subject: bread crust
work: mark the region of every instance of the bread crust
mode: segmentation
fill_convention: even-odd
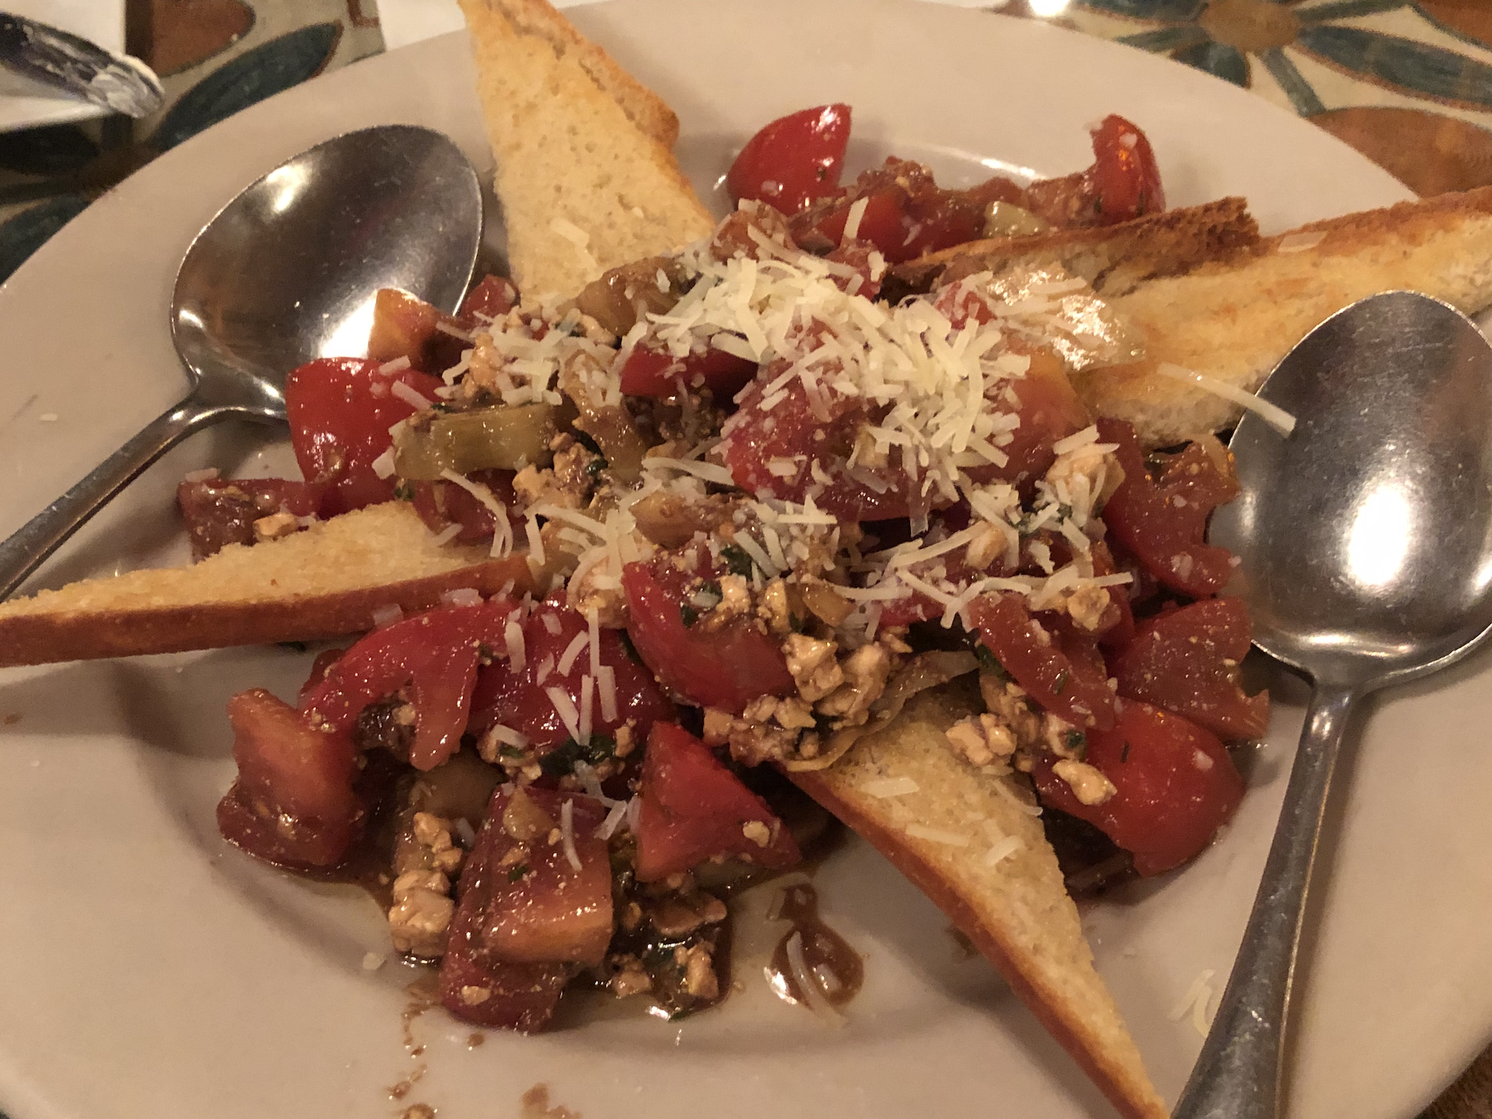
[[[678,122],[664,104],[621,70],[601,49],[585,41],[545,0],[462,0],[477,63],[478,93],[496,161],[495,188],[504,212],[510,273],[525,297],[571,297],[609,268],[670,251],[710,234],[715,223],[671,155]]]
[[[469,588],[487,596],[508,587],[521,594],[533,587],[529,566],[522,556],[493,560],[482,547],[438,545],[409,504],[394,502],[339,516],[284,539],[250,546],[233,545],[189,568],[148,569],[103,579],[86,580],[30,597],[0,603],[0,667],[254,644],[332,639],[373,629],[375,612],[395,606],[408,612],[439,606],[443,593]]]
[[[1060,263],[1066,271],[1089,282],[1100,295],[1111,296],[1130,291],[1146,280],[1187,272],[1206,263],[1239,258],[1259,244],[1259,230],[1242,197],[1231,197],[1192,207],[1167,211],[1111,226],[1061,230],[1027,236],[987,239],[949,248],[893,267],[890,276],[910,293],[950,283],[982,271],[1000,272],[1020,266]]]
[[[1074,385],[1094,413],[1129,421],[1147,446],[1166,446],[1233,425],[1242,411],[1233,402],[1157,372],[1163,362],[1194,370],[1252,393],[1293,345],[1329,316],[1367,295],[1394,289],[1419,290],[1472,315],[1492,304],[1492,186],[1320,221],[1264,240],[1234,260],[1201,265],[1188,274],[1150,279],[1128,292],[1107,297],[1111,307],[1142,331],[1146,339],[1146,358],[1134,364],[1092,370],[1075,376]]]
[[[919,887],[997,968],[1015,992],[1127,1119],[1164,1119],[1168,1111],[1150,1081],[1138,1051],[1094,965],[1078,916],[1039,820],[1019,804],[1012,778],[985,775],[955,756],[947,746],[943,732],[958,719],[983,709],[966,680],[918,695],[889,726],[862,739],[827,770],[788,773],[793,782],[869,842]],[[992,839],[980,828],[992,820],[1005,835],[1020,838],[1021,847],[992,867],[984,862]],[[911,777],[919,791],[904,796],[878,797],[864,790],[870,780]],[[908,822],[968,836],[971,844],[962,848],[907,834]]]

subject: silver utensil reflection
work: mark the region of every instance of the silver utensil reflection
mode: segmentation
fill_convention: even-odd
[[[285,420],[284,381],[291,369],[313,358],[365,353],[377,289],[399,287],[445,310],[456,310],[470,280],[482,236],[482,199],[477,175],[459,149],[440,132],[392,124],[349,133],[315,146],[268,173],[229,202],[198,235],[185,255],[176,279],[170,320],[175,346],[195,385],[187,399],[161,416],[0,546],[0,598],[8,596],[37,565],[141,471],[188,434],[233,415],[268,423]]]
[[[1214,515],[1209,537],[1242,560],[1231,588],[1250,604],[1255,646],[1311,678],[1314,691],[1274,840],[1237,960],[1208,1038],[1175,1112],[1175,1119],[1269,1119],[1277,1115],[1288,1002],[1303,909],[1335,759],[1353,704],[1371,691],[1432,672],[1462,657],[1485,638],[1492,626],[1492,348],[1468,320],[1444,304],[1413,292],[1392,292],[1364,299],[1321,324],[1282,361],[1259,394],[1294,415],[1298,424],[1287,438],[1249,414],[1232,439],[1243,494]]]
[[[152,70],[138,60],[109,51],[77,35],[16,14],[0,13],[0,66],[62,92],[134,118],[145,117],[158,110],[165,99],[161,83]]]

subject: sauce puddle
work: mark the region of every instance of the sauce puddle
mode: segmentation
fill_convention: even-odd
[[[810,883],[798,883],[783,888],[768,917],[789,922],[789,927],[779,940],[764,971],[769,985],[779,997],[814,1008],[816,1003],[823,1002],[836,1009],[848,1004],[860,990],[864,979],[864,964],[859,954],[819,916],[817,891]],[[804,983],[812,984],[813,989],[805,992]]]

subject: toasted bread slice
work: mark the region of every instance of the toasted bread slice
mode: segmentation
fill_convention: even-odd
[[[530,588],[530,570],[523,558],[492,559],[484,546],[439,545],[409,503],[390,502],[332,518],[291,536],[253,546],[233,545],[191,567],[140,570],[109,578],[88,580],[0,604],[0,667],[249,644],[327,639],[373,629],[375,611],[393,606],[412,611],[436,606],[444,593],[466,587],[488,595],[510,585],[521,593]]]
[[[1156,371],[1166,363],[1198,372],[1246,391],[1253,391],[1294,344],[1328,316],[1362,298],[1385,290],[1410,289],[1425,292],[1471,314],[1492,304],[1492,186],[1323,221],[1262,241],[1255,251],[1231,262],[1204,265],[1187,274],[1148,280],[1127,293],[1109,296],[1110,305],[1145,333],[1147,354],[1140,363],[1092,370],[1075,378],[1076,388],[1096,414],[1129,420],[1147,445],[1164,446],[1232,425],[1240,414],[1239,407],[1227,399]]]
[[[1036,235],[981,240],[950,248],[893,267],[891,279],[909,291],[922,291],[983,271],[1002,272],[1015,268],[1058,263],[1069,273],[1087,280],[1099,294],[1108,297],[1129,292],[1145,280],[1187,272],[1205,263],[1233,259],[1259,243],[1259,230],[1243,198],[1230,197],[1198,206],[1162,212],[1112,226],[1055,231]]]
[[[943,732],[959,719],[984,709],[965,681],[916,696],[890,725],[859,740],[843,757],[824,770],[788,774],[797,785],[867,840],[928,895],[998,969],[1020,997],[1123,1114],[1134,1119],[1162,1119],[1168,1112],[1150,1081],[1137,1048],[1094,965],[1076,907],[1068,895],[1055,856],[1031,807],[1031,796],[1009,776],[991,776],[968,765],[948,748]],[[909,777],[917,791],[890,796],[878,793],[877,783]],[[1002,847],[1012,851],[995,860]]]
[[[573,295],[608,268],[673,250],[710,233],[715,223],[677,166],[670,149],[678,130],[672,111],[584,38],[544,0],[462,0],[477,62],[479,94],[496,163],[495,187],[504,211],[511,274],[524,296]]]

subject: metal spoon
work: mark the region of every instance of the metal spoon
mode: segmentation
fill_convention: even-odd
[[[388,125],[347,133],[311,148],[271,171],[231,200],[194,239],[177,273],[170,318],[175,346],[195,385],[185,400],[159,417],[0,546],[0,599],[9,596],[38,565],[140,472],[185,436],[235,414],[266,423],[285,420],[284,381],[293,368],[318,356],[345,356],[365,353],[375,292],[384,287],[402,288],[445,310],[455,310],[470,280],[481,239],[482,203],[479,179],[461,151],[444,135],[418,126]]]
[[[1316,328],[1278,366],[1259,395],[1298,418],[1288,439],[1249,414],[1232,438],[1243,495],[1214,514],[1209,539],[1232,550],[1242,561],[1231,588],[1247,600],[1253,617],[1255,646],[1312,678],[1314,691],[1274,840],[1234,969],[1201,1055],[1175,1111],[1175,1119],[1272,1119],[1277,1113],[1288,1001],[1303,909],[1335,758],[1352,704],[1368,692],[1443,668],[1475,647],[1492,628],[1492,348],[1467,318],[1419,293],[1392,292],[1363,299]]]

